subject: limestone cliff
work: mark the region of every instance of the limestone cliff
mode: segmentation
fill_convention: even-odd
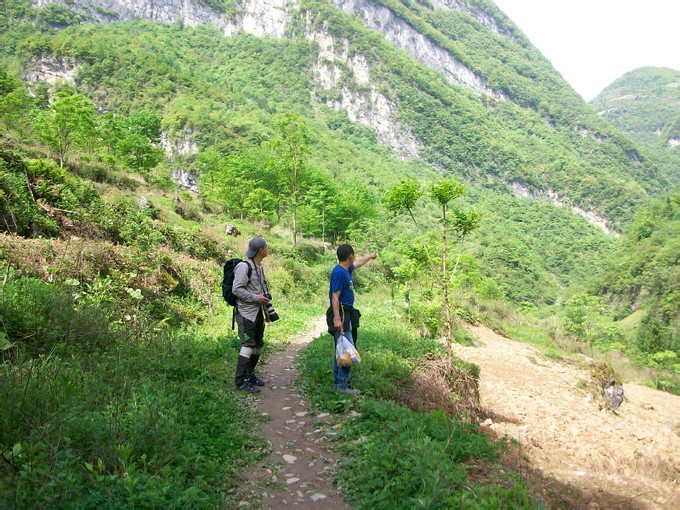
[[[338,40],[329,32],[310,29],[305,34],[306,38],[318,45],[319,50],[316,64],[312,70],[317,90],[324,91],[339,89],[340,98],[321,101],[328,106],[346,112],[351,120],[369,125],[375,130],[380,142],[390,147],[401,158],[415,157],[418,153],[418,142],[408,128],[395,120],[398,106],[371,81],[370,71],[371,63],[361,55],[350,56],[347,49],[348,41]],[[210,24],[220,28],[226,36],[232,36],[242,31],[258,36],[285,37],[287,28],[293,16],[298,13],[299,6],[297,0],[243,0],[232,13],[219,12],[198,1],[182,0],[36,0],[35,6],[43,6],[49,3],[60,3],[85,14],[89,20],[100,23],[138,19],[168,23],[181,22],[187,26]],[[491,90],[480,76],[455,59],[451,54],[425,37],[385,7],[366,0],[332,0],[337,7],[358,17],[365,26],[378,32],[413,58],[443,74],[450,83],[467,88],[476,94],[492,96],[498,99],[507,99],[502,92]],[[66,66],[50,62],[39,62],[29,78],[55,80],[59,78],[70,80],[77,69],[77,63],[71,62]],[[436,8],[463,10],[499,35],[503,33],[492,17],[457,0],[439,0],[433,4]],[[312,98],[316,100],[316,93],[311,90]],[[351,77],[345,71],[349,66]],[[60,76],[59,67],[64,71]]]
[[[502,92],[496,92],[488,88],[483,78],[457,60],[447,51],[436,44],[420,33],[385,7],[371,3],[369,0],[334,0],[335,5],[347,12],[354,14],[361,19],[365,26],[379,32],[390,42],[406,51],[413,58],[444,75],[448,81],[455,85],[461,85],[468,88],[478,95],[484,94],[501,99],[507,99]]]

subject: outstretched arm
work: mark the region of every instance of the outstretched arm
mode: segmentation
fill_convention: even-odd
[[[377,258],[378,255],[377,252],[373,252],[360,258],[356,260],[355,259],[354,265],[355,269],[360,267],[362,266],[370,260]]]

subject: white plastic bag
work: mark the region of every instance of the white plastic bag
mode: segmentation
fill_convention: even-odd
[[[336,360],[338,365],[343,366],[351,366],[354,364],[358,364],[361,362],[361,358],[356,348],[350,339],[343,334],[340,337],[337,342],[336,349]]]

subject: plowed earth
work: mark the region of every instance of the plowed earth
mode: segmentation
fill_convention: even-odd
[[[531,346],[507,339],[484,327],[470,328],[478,339],[478,347],[455,346],[455,355],[480,366],[480,399],[485,415],[490,417],[482,424],[496,435],[517,439],[519,453],[516,467],[541,487],[551,506],[602,508],[651,508],[680,509],[680,397],[623,381],[626,400],[615,414],[598,406],[597,399],[583,386],[590,376],[587,365],[577,366],[548,359]]]

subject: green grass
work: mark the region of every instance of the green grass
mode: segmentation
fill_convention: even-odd
[[[538,347],[545,357],[554,360],[560,360],[564,359],[566,355],[550,336],[548,332],[535,326],[523,325],[507,325],[507,334],[514,340],[524,343],[530,344]]]
[[[338,479],[354,509],[459,508],[539,508],[528,496],[527,487],[514,475],[510,474],[490,481],[488,485],[480,486],[470,481],[469,472],[476,464],[495,465],[504,447],[504,443],[496,443],[470,425],[437,411],[430,413],[415,411],[397,404],[393,400],[412,385],[411,371],[423,362],[427,353],[440,354],[442,346],[436,341],[417,337],[394,311],[389,303],[368,297],[362,299],[362,325],[357,346],[362,356],[361,364],[352,368],[352,383],[363,391],[362,397],[343,397],[334,392],[332,369],[333,342],[329,334],[324,334],[301,352],[299,359],[301,389],[318,410],[340,414],[352,410],[359,412],[355,418],[346,418],[340,442],[344,462]]]
[[[386,307],[382,309],[369,309],[363,313],[362,326],[359,330],[357,347],[362,357],[362,363],[352,368],[351,375],[354,386],[362,389],[366,394],[376,398],[392,398],[406,385],[410,384],[412,370],[427,352],[439,352],[441,348],[435,341],[419,339],[400,324],[398,318]],[[300,354],[301,374],[301,387],[309,399],[320,409],[328,410],[345,408],[343,404],[347,399],[338,398],[334,390],[332,373],[334,350],[334,342],[330,334],[324,333],[321,337],[315,340]]]
[[[468,474],[477,462],[488,463],[497,461],[504,444],[491,442],[488,436],[477,432],[474,426],[453,421],[440,412],[424,413],[414,412],[390,402],[370,399],[364,402],[360,409],[362,415],[348,423],[343,432],[344,445],[343,450],[347,459],[340,476],[341,483],[354,507],[360,509],[463,508],[539,508],[530,499],[524,486],[508,477],[506,484],[491,484],[480,488],[470,482]]]
[[[136,345],[121,343],[95,356],[85,357],[65,347],[39,359],[5,357],[0,368],[2,383],[0,438],[5,459],[0,496],[0,507],[24,508],[44,506],[57,507],[140,508],[214,508],[220,505],[228,489],[239,483],[239,465],[258,459],[267,449],[266,443],[255,432],[260,418],[243,405],[242,398],[232,390],[231,373],[224,364],[224,344],[214,338],[191,334],[167,332]]]
[[[543,329],[526,325],[512,325],[510,324],[506,326],[506,331],[511,338],[519,342],[531,344],[541,348],[546,351],[555,350],[557,347],[555,343],[548,333]]]
[[[175,325],[150,318],[141,307],[134,321],[106,323],[102,317],[112,315],[111,304],[91,302],[86,306],[73,298],[74,288],[27,279],[10,279],[0,291],[0,317],[5,331],[10,334],[0,350],[0,450],[4,460],[0,472],[0,508],[68,507],[83,508],[211,508],[235,506],[239,501],[229,501],[231,491],[241,483],[242,468],[264,456],[269,448],[259,432],[260,417],[246,403],[246,397],[233,389],[234,368],[240,347],[236,332],[231,330],[231,309],[214,299],[215,310],[204,323]],[[285,340],[303,331],[310,320],[323,314],[319,305],[295,304],[282,299],[276,303],[282,319],[266,330],[266,354],[285,345]]]

